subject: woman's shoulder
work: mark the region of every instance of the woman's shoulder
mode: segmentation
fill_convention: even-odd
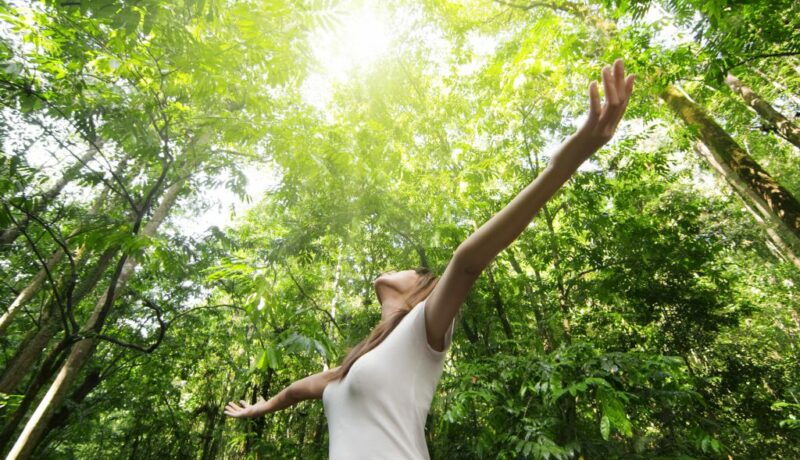
[[[415,314],[411,319],[411,333],[414,337],[417,344],[417,351],[430,357],[437,361],[443,359],[447,352],[451,343],[455,319],[451,324],[444,338],[444,347],[441,351],[436,349],[428,342],[427,325],[425,314],[425,309],[427,298],[414,307],[411,313]]]

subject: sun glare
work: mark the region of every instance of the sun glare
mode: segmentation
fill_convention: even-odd
[[[339,15],[338,27],[334,30],[322,32],[315,55],[323,70],[335,78],[345,78],[350,70],[356,67],[370,63],[386,51],[389,43],[389,30],[377,11],[372,7],[365,5],[351,5]]]
[[[307,101],[317,106],[324,105],[330,84],[347,79],[353,71],[365,68],[387,52],[391,39],[391,30],[385,11],[376,10],[374,2],[342,2],[332,14],[336,19],[334,28],[321,28],[314,32],[310,38],[316,63],[316,72],[310,75],[304,91]]]

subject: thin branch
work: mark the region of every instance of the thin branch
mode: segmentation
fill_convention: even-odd
[[[722,72],[724,74],[726,74],[733,69],[746,63],[755,60],[763,58],[774,57],[778,57],[793,56],[800,55],[800,52],[779,52],[777,53],[771,53],[756,55],[740,61],[736,63],[729,67],[723,67]]]
[[[189,309],[182,312],[174,316],[169,322],[170,327],[174,323],[179,319],[187,315],[203,309],[224,308],[230,308],[241,311],[247,313],[247,310],[244,308],[236,305],[228,304],[218,304],[214,305],[209,305],[201,306]]]
[[[162,342],[169,324],[163,320],[163,311],[155,303],[150,300],[145,298],[141,298],[144,304],[156,312],[156,317],[159,323],[159,332],[156,341],[146,348],[140,345],[128,342],[103,334],[90,334],[85,337],[93,336],[99,339],[107,341],[123,347],[140,351],[148,354],[153,352]]]

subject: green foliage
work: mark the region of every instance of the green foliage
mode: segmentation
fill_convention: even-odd
[[[441,275],[459,244],[541,174],[556,145],[573,131],[588,106],[587,86],[612,59],[623,56],[638,85],[618,136],[580,169],[478,280],[459,316],[453,345],[426,424],[431,458],[463,459],[692,458],[800,458],[798,271],[722,179],[693,151],[694,136],[657,98],[668,84],[680,84],[774,177],[792,191],[800,190],[800,164],[794,146],[765,129],[746,104],[723,87],[722,78],[731,70],[786,114],[797,110],[797,6],[790,2],[661,2],[667,14],[645,23],[652,1],[575,3],[442,1],[380,3],[401,34],[385,53],[330,84],[325,105],[305,101],[309,73],[320,69],[308,33],[352,28],[344,1],[302,1],[46,2],[23,6],[0,5],[0,117],[0,231],[11,228],[28,214],[39,217],[0,252],[2,296],[7,307],[41,270],[40,261],[67,244],[76,263],[60,260],[0,340],[4,369],[51,312],[59,329],[69,285],[88,294],[73,306],[78,323],[88,320],[122,254],[139,263],[108,316],[90,366],[80,370],[74,390],[36,453],[48,458],[327,458],[327,428],[321,402],[312,400],[256,420],[234,420],[221,413],[227,402],[272,397],[292,382],[337,364],[351,346],[365,337],[381,317],[371,280],[382,271],[424,265]],[[269,162],[278,182],[229,228],[215,221],[202,236],[187,235],[172,216],[201,214],[211,205],[201,198],[218,185],[247,202],[247,166]],[[146,226],[170,185],[188,178],[165,224],[151,236],[133,232],[138,213]],[[0,409],[9,414],[23,403],[24,384],[0,396]],[[663,41],[666,26],[691,27],[688,42]],[[58,167],[44,167],[33,153],[51,153]],[[101,150],[84,165],[77,158],[97,146]],[[149,209],[140,208],[163,173]],[[50,190],[60,177],[74,189]],[[93,370],[103,376],[92,386]]]

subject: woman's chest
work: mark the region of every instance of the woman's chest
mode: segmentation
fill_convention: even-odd
[[[414,360],[397,348],[398,344],[389,337],[375,348],[361,356],[351,367],[345,379],[328,383],[325,394],[332,399],[354,401],[366,401],[404,398],[410,394],[414,376],[417,371]]]

